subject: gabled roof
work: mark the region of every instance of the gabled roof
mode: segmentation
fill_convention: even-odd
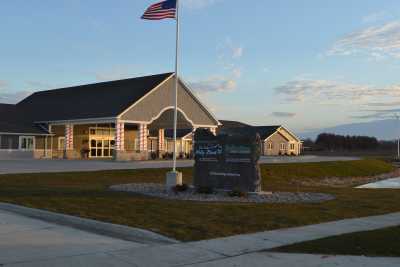
[[[14,110],[15,109],[15,105],[11,104],[6,104],[0,103],[0,115],[5,112],[9,112]]]
[[[0,133],[10,134],[15,133],[34,134],[39,134],[37,135],[45,134],[49,134],[46,131],[38,126],[34,126],[24,114],[18,111],[15,105],[7,104],[0,104]]]
[[[246,127],[251,126],[251,125],[241,122],[237,121],[227,120],[220,120],[218,121],[222,124],[221,127],[227,128],[231,128]]]
[[[220,133],[224,134],[233,135],[241,134],[246,135],[250,135],[255,133],[259,134],[261,139],[264,140],[266,139],[277,131],[281,126],[241,126],[243,127],[229,128],[222,128],[220,132]]]
[[[71,87],[59,89],[36,92],[23,100],[16,105],[17,109],[29,114],[33,121],[38,122],[69,120],[99,118],[107,118],[116,117],[131,105],[136,102],[173,74],[171,73],[165,73],[163,74],[99,83]]]

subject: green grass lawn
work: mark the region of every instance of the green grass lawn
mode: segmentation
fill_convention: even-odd
[[[271,250],[277,252],[302,253],[322,254],[333,255],[360,255],[369,256],[392,257],[400,257],[400,248],[399,244],[400,238],[400,226],[397,226],[378,230],[354,233],[333,237],[326,238],[297,244]]]
[[[267,191],[294,191],[323,192],[336,195],[336,200],[318,204],[249,204],[205,203],[163,200],[131,194],[107,191],[109,186],[115,184],[141,182],[163,182],[167,170],[161,169],[69,173],[43,174],[0,175],[0,201],[12,203],[120,224],[147,229],[184,241],[206,239],[225,236],[322,222],[334,220],[400,211],[400,194],[392,190],[364,190],[349,188],[332,188],[324,186],[300,187],[295,182],[305,178],[318,180],[327,177],[367,176],[392,171],[394,167],[382,161],[370,159],[350,162],[305,163],[293,164],[262,165],[263,189]],[[190,183],[192,178],[192,168],[181,169],[184,174],[185,183]]]

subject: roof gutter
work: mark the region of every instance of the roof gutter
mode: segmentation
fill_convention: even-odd
[[[62,120],[46,121],[36,121],[33,123],[38,124],[64,124],[68,123],[79,124],[92,123],[111,122],[115,122],[117,119],[117,117],[105,117],[101,118],[97,118],[79,119]]]

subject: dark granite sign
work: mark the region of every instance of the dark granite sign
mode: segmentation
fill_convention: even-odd
[[[194,143],[195,166],[194,175],[194,186],[198,188],[203,187],[210,187],[214,189],[227,190],[238,190],[246,192],[256,192],[261,191],[261,176],[258,162],[260,155],[260,138],[257,133],[253,132],[244,134],[230,135],[221,135],[215,136],[209,131],[205,129],[199,129],[195,132]]]

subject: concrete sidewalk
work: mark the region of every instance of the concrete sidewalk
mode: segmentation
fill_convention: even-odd
[[[332,236],[355,232],[371,230],[400,225],[400,213],[394,213],[385,215],[337,221],[314,225],[227,237],[218,239],[168,245],[159,245],[150,246],[138,243],[111,239],[80,232],[76,232],[63,228],[57,233],[52,232],[58,226],[50,226],[42,222],[37,225],[36,231],[29,230],[30,223],[26,226],[21,222],[29,219],[17,218],[11,214],[6,214],[5,217],[21,226],[14,229],[10,224],[5,232],[0,229],[0,265],[9,266],[287,266],[292,265],[297,267],[320,266],[400,266],[400,258],[379,258],[290,254],[264,252],[269,249],[285,245]],[[23,234],[25,226],[30,234]]]
[[[5,211],[0,211],[0,266],[11,266],[15,264],[41,266],[39,262],[48,260],[48,261],[64,259],[67,262],[69,258],[83,255],[92,256],[110,251],[131,249],[148,246],[137,242],[130,242],[108,237],[102,235],[94,234],[68,227],[45,222],[40,220],[33,219]],[[64,266],[69,266],[65,263]]]

